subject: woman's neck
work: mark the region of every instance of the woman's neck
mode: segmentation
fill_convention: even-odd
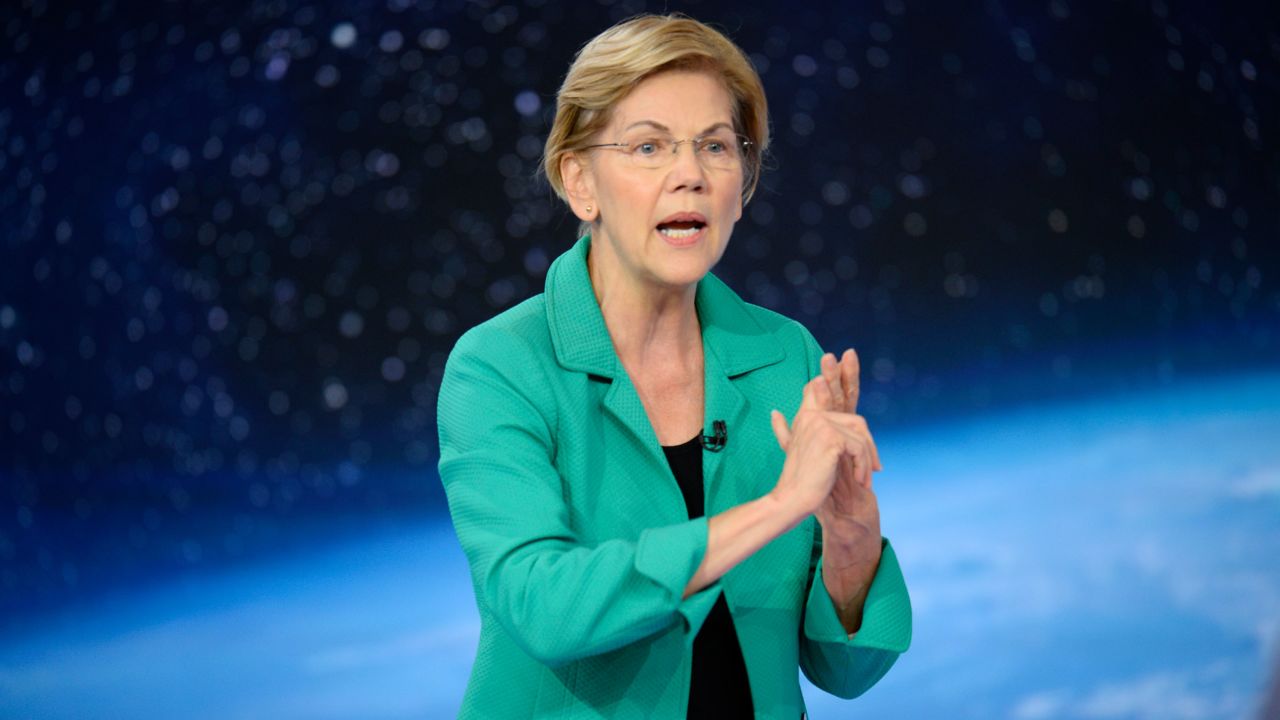
[[[616,352],[630,374],[643,373],[701,372],[702,363],[701,331],[696,309],[696,286],[666,288],[637,281],[618,271],[614,263],[600,261],[593,246],[588,254],[587,263],[592,287]]]

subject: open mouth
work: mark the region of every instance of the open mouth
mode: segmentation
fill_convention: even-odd
[[[698,234],[702,229],[706,227],[706,224],[698,221],[677,221],[673,222],[658,224],[657,228],[660,233],[669,238],[677,240],[691,238]]]

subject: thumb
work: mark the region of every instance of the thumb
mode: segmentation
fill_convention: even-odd
[[[773,431],[781,449],[786,452],[790,441],[791,435],[784,415],[779,411],[775,409],[771,411],[771,423]]]

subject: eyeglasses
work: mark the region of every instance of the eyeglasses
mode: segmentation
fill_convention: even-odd
[[[741,135],[723,132],[679,141],[668,135],[655,134],[625,139],[621,142],[590,145],[582,149],[607,148],[616,149],[626,155],[634,166],[645,169],[660,169],[674,162],[680,144],[692,143],[696,159],[709,169],[732,170],[740,168],[752,142]]]

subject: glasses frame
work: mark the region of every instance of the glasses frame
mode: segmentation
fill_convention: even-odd
[[[677,140],[672,137],[672,150],[669,158],[654,166],[645,166],[638,163],[636,154],[630,151],[631,147],[642,143],[630,143],[622,142],[594,144],[581,147],[585,150],[601,148],[610,148],[624,151],[634,166],[643,169],[659,169],[670,165],[678,154],[680,145],[690,142],[694,152],[694,159],[705,165],[700,157],[699,145],[705,140],[715,139],[713,135],[704,135],[691,138]],[[743,134],[733,133],[741,151],[739,166],[743,168],[747,166],[748,154],[754,143]]]

